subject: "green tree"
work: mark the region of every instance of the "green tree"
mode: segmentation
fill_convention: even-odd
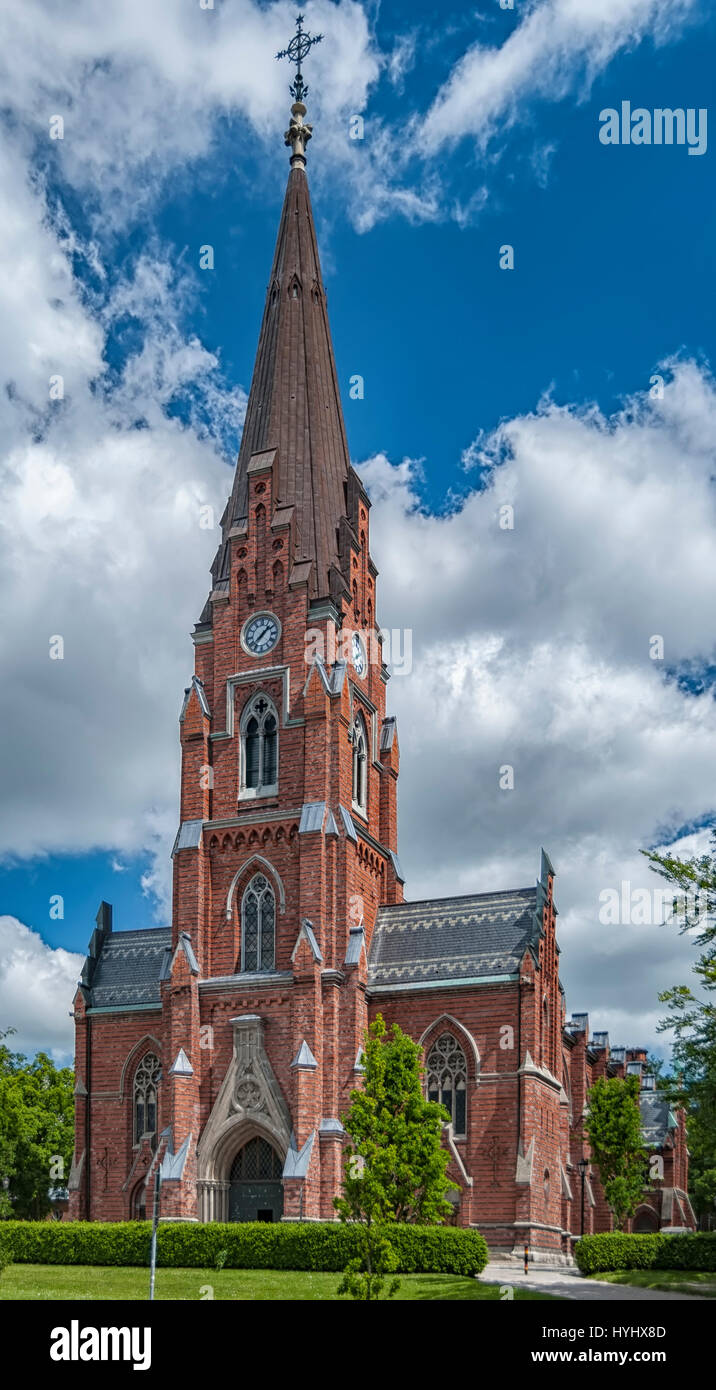
[[[340,1289],[355,1298],[379,1298],[386,1276],[396,1266],[390,1242],[390,1226],[396,1222],[441,1223],[452,1210],[445,1193],[456,1186],[446,1175],[450,1155],[441,1145],[442,1128],[449,1119],[446,1109],[423,1098],[421,1049],[394,1023],[389,1035],[384,1020],[379,1014],[364,1038],[364,1086],[351,1092],[351,1108],[342,1118],[349,1140],[346,1146],[342,1196],[333,1200],[341,1220],[359,1223],[362,1228],[362,1258],[350,1264]],[[398,1286],[394,1279],[387,1290],[389,1297]]]
[[[73,1148],[73,1071],[68,1068],[57,1068],[51,1058],[41,1052],[31,1061],[21,1053],[12,1053],[5,1040],[15,1030],[7,1030],[0,1038],[0,1218],[42,1219],[52,1207],[48,1192],[52,1186],[66,1186]]]
[[[673,1037],[673,1074],[669,1079],[668,1092],[671,1103],[686,1110],[688,1118],[690,1161],[690,1186],[697,1216],[713,1221],[716,1193],[716,833],[712,833],[710,852],[700,856],[684,859],[654,851],[644,851],[652,869],[667,881],[674,890],[670,920],[681,934],[688,932],[698,955],[693,965],[694,985],[677,984],[659,995],[659,1001],[667,1006],[665,1016],[659,1023],[658,1030],[671,1032]]]
[[[647,1182],[647,1158],[644,1149],[638,1100],[640,1080],[635,1076],[599,1078],[588,1094],[588,1112],[584,1124],[593,1159],[598,1167],[606,1199],[613,1212],[617,1228],[622,1229],[627,1218],[633,1215]]]

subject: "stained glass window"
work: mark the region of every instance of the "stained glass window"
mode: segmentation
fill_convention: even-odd
[[[455,1136],[464,1136],[466,1132],[467,1113],[466,1100],[467,1066],[464,1052],[452,1034],[446,1033],[438,1038],[428,1054],[426,1066],[427,1081],[426,1086],[428,1099],[443,1105],[450,1115]]]
[[[144,1056],[135,1074],[134,1085],[134,1142],[138,1144],[145,1135],[149,1136],[153,1148],[155,1144],[157,1125],[157,1090],[160,1068],[159,1060],[152,1052]]]
[[[275,898],[271,887],[264,874],[257,874],[251,880],[244,893],[242,904],[242,956],[241,969],[246,972],[271,971],[275,968]]]

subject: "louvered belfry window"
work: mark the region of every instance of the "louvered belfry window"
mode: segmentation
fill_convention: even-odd
[[[242,903],[242,947],[241,970],[247,972],[272,971],[275,966],[275,897],[267,878],[261,874],[257,874],[251,880],[244,893]]]
[[[365,813],[367,798],[367,740],[365,724],[361,714],[354,719],[353,730],[352,787],[352,796],[353,806]]]
[[[455,1136],[466,1135],[466,1096],[467,1068],[465,1054],[452,1034],[446,1033],[439,1037],[430,1050],[426,1066],[428,1099],[443,1105],[450,1115]]]
[[[258,695],[250,703],[242,719],[242,750],[241,789],[243,794],[268,795],[276,792],[278,783],[278,723],[275,710],[271,702],[262,695]]]

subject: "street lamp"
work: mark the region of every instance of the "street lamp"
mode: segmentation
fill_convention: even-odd
[[[155,1172],[151,1239],[150,1252],[150,1279],[149,1300],[154,1301],[157,1243],[157,1232],[159,1221],[160,1191],[161,1183],[161,1160],[156,1163]],[[156,1112],[155,1121],[158,1132],[159,1126],[159,1086],[162,1080],[162,1073],[161,1068],[156,1077]]]
[[[578,1167],[581,1179],[581,1235],[584,1236],[584,1215],[585,1193],[585,1181],[589,1165],[589,1161],[586,1157],[582,1156],[578,1163]]]

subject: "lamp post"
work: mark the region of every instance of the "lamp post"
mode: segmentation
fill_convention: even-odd
[[[589,1161],[586,1157],[582,1156],[579,1161],[578,1166],[581,1179],[581,1225],[580,1234],[584,1236],[584,1217],[585,1195],[585,1181],[589,1165]]]
[[[152,1231],[150,1253],[150,1277],[149,1300],[154,1301],[156,1264],[157,1233],[159,1218],[161,1175],[161,1161],[156,1161],[155,1173],[152,1222]],[[159,1088],[162,1078],[161,1068],[156,1077],[156,1110],[155,1121],[158,1132],[159,1126]]]

